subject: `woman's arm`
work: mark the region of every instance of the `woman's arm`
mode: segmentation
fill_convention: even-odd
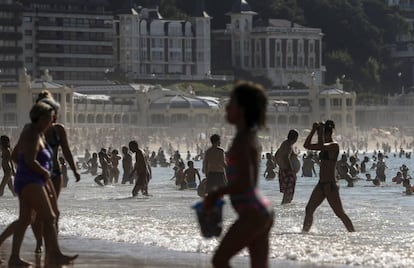
[[[37,160],[36,160],[38,152],[41,148],[41,139],[39,135],[40,134],[35,134],[27,132],[23,135],[24,137],[24,149],[25,147],[24,156],[24,160],[27,166],[34,172],[39,174],[46,180],[50,179],[50,174],[48,170],[41,166]]]
[[[320,123],[314,122],[312,128],[310,132],[305,140],[304,144],[304,148],[310,150],[319,150],[318,144],[312,144],[312,139],[314,135],[318,129]]]
[[[58,133],[61,143],[62,152],[70,167],[71,168],[76,179],[76,182],[80,181],[80,175],[77,171],[77,168],[74,161],[73,156],[69,147],[67,136],[64,126],[59,124],[56,124],[51,127],[57,128],[56,129],[57,133]]]

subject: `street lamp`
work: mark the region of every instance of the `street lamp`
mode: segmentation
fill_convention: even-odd
[[[402,74],[403,73],[399,72],[397,73],[398,79],[398,84],[399,88],[397,89],[401,90],[401,94],[404,94],[404,90],[402,86],[401,78]]]

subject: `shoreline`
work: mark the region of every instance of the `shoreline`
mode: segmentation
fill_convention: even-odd
[[[123,243],[116,243],[108,241],[96,240],[92,240],[88,239],[88,243],[99,245],[99,249],[87,248],[82,247],[82,238],[72,237],[60,237],[59,240],[63,253],[68,255],[79,254],[79,256],[73,263],[72,267],[81,268],[123,267],[128,268],[136,267],[145,268],[163,268],[172,267],[189,268],[196,267],[205,268],[212,267],[211,262],[212,255],[208,254],[187,252],[173,251],[152,246],[136,245],[134,252],[123,252]],[[35,265],[35,267],[44,267],[44,255],[37,255],[33,253],[35,244],[31,235],[26,235],[21,251],[21,257]],[[318,264],[307,264],[294,261],[269,259],[269,267],[300,268],[315,268],[319,267],[344,268],[349,266]],[[1,268],[6,268],[11,249],[11,239],[8,239],[0,248]],[[241,256],[237,256],[232,259],[231,264],[234,267],[250,267],[250,261],[249,257]],[[75,249],[77,243],[79,246]]]

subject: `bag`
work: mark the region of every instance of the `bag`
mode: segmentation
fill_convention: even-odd
[[[222,229],[222,209],[225,202],[223,199],[218,199],[215,203],[214,207],[208,210],[204,210],[203,202],[201,201],[192,206],[193,209],[195,209],[201,232],[203,237],[208,238],[215,236],[217,237],[221,235]]]

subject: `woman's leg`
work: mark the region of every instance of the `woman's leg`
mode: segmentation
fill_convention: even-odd
[[[14,234],[14,231],[17,224],[17,220],[16,220],[6,227],[6,228],[0,235],[0,247],[6,239]]]
[[[321,188],[320,184],[317,184],[314,189],[309,200],[305,210],[306,212],[302,231],[305,232],[309,232],[310,229],[313,223],[313,215],[317,207],[322,203],[325,198],[325,196]]]
[[[44,235],[46,251],[46,263],[54,265],[61,265],[68,264],[78,256],[67,256],[63,255],[60,249],[57,239],[57,234],[55,224],[56,216],[53,210],[53,206],[46,188],[38,184],[31,184],[27,186],[23,190],[29,192],[27,195],[27,202],[30,202],[31,207],[37,212],[37,217],[43,222],[44,226]]]
[[[342,221],[349,232],[354,232],[355,230],[352,222],[349,217],[345,214],[340,197],[338,188],[334,188],[336,189],[329,189],[327,193],[326,192],[327,199],[336,216],[338,216]]]
[[[42,251],[44,232],[44,225],[41,218],[40,217],[36,217],[31,226],[32,228],[33,233],[36,239],[36,244],[35,253],[41,253]],[[58,220],[60,213],[58,209],[57,200],[57,195],[55,191],[55,186],[53,182],[49,180],[46,185],[47,194],[48,194],[53,211],[56,217],[55,223],[56,225],[56,232],[58,232]]]
[[[14,226],[13,235],[12,247],[12,251],[9,260],[9,266],[27,266],[31,264],[20,258],[20,251],[24,236],[26,230],[31,221],[31,215],[32,211],[30,205],[30,201],[28,197],[30,193],[27,188],[29,187],[27,185],[20,195],[19,200],[19,217]]]
[[[274,216],[274,212],[264,218],[264,223],[262,229],[262,233],[257,236],[249,245],[249,249],[251,261],[251,267],[253,268],[257,267],[258,268],[267,268],[268,266],[269,239],[269,235],[272,225],[273,227]]]
[[[13,195],[13,196],[17,196],[16,192],[15,194],[12,178],[12,176],[9,176],[7,183],[8,186]]]
[[[213,260],[213,266],[216,267],[225,268],[230,267],[229,263],[230,259],[246,246],[262,231],[258,226],[256,215],[253,216],[249,214],[250,215],[241,216],[230,228],[222,240],[219,246],[214,255]]]
[[[0,196],[3,196],[5,187],[8,182],[9,178],[7,174],[4,174],[4,175],[0,184]]]

